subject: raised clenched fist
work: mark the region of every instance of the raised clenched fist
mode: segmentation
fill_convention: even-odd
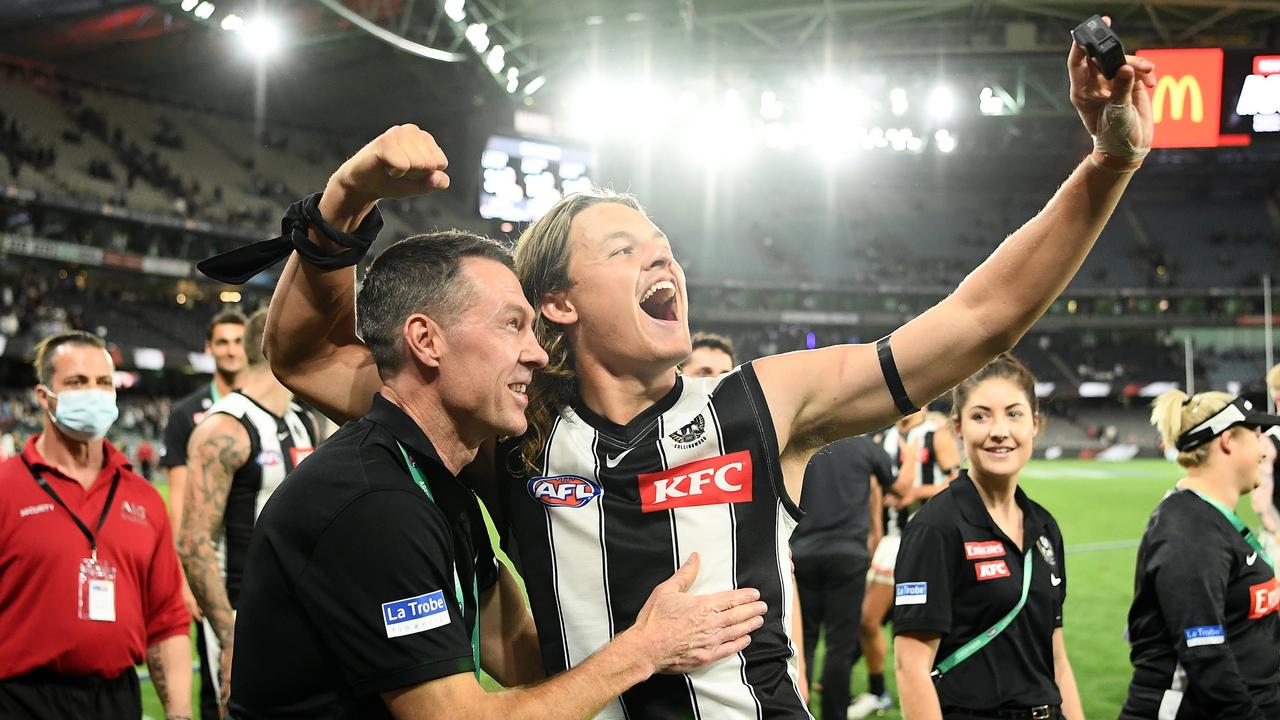
[[[411,123],[390,128],[365,146],[341,166],[330,179],[325,193],[340,192],[346,201],[353,204],[374,203],[377,199],[407,197],[447,189],[450,181],[446,171],[449,161],[431,134]]]

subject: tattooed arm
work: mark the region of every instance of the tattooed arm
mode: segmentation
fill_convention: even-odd
[[[191,699],[192,691],[192,664],[190,638],[185,634],[180,634],[158,641],[147,648],[147,662],[150,676],[157,695],[163,704],[166,716],[169,720],[190,719],[192,715]]]
[[[217,561],[215,540],[222,526],[228,496],[234,474],[249,460],[250,437],[238,420],[226,414],[216,413],[205,418],[192,433],[188,446],[188,477],[184,516],[178,543],[179,553],[191,588],[201,608],[215,631],[221,650],[219,679],[220,703],[228,697],[234,628],[234,617],[223,577]]]

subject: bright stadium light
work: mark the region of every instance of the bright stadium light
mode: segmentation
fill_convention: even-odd
[[[193,14],[198,18],[205,20],[212,16],[216,8],[211,2],[201,2],[195,9]]]
[[[283,44],[283,32],[278,22],[271,18],[264,16],[258,16],[244,21],[239,34],[241,44],[246,52],[257,59],[263,60],[276,56]]]
[[[198,6],[200,0],[183,0],[181,5],[181,9],[186,12],[190,12]]]
[[[497,74],[501,72],[505,64],[505,48],[500,44],[495,44],[490,50],[485,61],[486,65],[492,73]]]
[[[234,32],[240,30],[243,25],[243,19],[239,16],[235,14],[231,14],[222,19],[220,26],[224,31]]]
[[[954,111],[955,104],[954,95],[950,89],[944,86],[937,86],[931,93],[928,100],[928,110],[930,115],[934,118],[940,120],[948,119]]]
[[[542,88],[546,81],[546,76],[537,76],[527,84],[524,90],[524,93],[527,97],[532,95]]]
[[[444,7],[444,12],[449,18],[455,22],[461,22],[466,18],[465,7],[465,0],[445,0]]]
[[[490,44],[490,40],[487,34],[487,24],[481,23],[475,23],[468,26],[464,34],[467,40],[478,53],[484,53],[488,48]]]
[[[765,91],[761,93],[760,108],[760,114],[762,119],[766,121],[776,121],[781,119],[785,112],[785,106],[778,98],[775,92],[771,91]]]
[[[908,98],[905,89],[901,88],[893,88],[890,93],[890,108],[892,113],[896,116],[901,116],[905,114],[909,108]]]
[[[946,129],[940,129],[935,133],[934,138],[935,145],[942,153],[949,153],[955,150],[958,143],[956,138]]]
[[[507,81],[506,86],[506,90],[509,94],[515,92],[518,87],[519,79],[519,69],[513,65],[512,67],[508,68],[506,75]]]
[[[980,100],[979,104],[980,110],[984,115],[999,115],[1003,114],[1004,106],[1004,101],[999,97],[995,95],[993,90],[989,87],[984,87],[980,94]]]

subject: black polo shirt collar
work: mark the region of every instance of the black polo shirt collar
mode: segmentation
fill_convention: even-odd
[[[994,535],[1010,540],[993,520],[966,469],[961,471],[958,477],[950,483],[949,488],[964,520],[973,526],[987,529]],[[1026,550],[1028,540],[1035,542],[1038,537],[1047,533],[1049,528],[1049,519],[1029,499],[1021,487],[1015,487],[1015,501],[1023,513],[1023,525],[1024,531],[1023,546]]]
[[[453,475],[443,463],[430,440],[413,419],[398,406],[378,393],[373,396],[372,407],[365,417],[385,430],[414,454],[416,461],[429,460],[452,477]]]

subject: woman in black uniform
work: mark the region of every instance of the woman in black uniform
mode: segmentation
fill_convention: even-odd
[[[953,421],[970,466],[919,511],[905,530],[895,572],[895,663],[905,720],[959,720],[1083,718],[1078,692],[1062,636],[1062,609],[1067,590],[1062,536],[1054,518],[1018,487],[1018,475],[1031,456],[1032,442],[1040,424],[1032,374],[1013,357],[1005,353],[953,390]]]
[[[1128,631],[1134,674],[1120,719],[1201,720],[1280,720],[1280,621],[1276,614],[1280,590],[1267,553],[1233,510],[1242,496],[1258,486],[1263,441],[1257,429],[1280,423],[1280,417],[1254,413],[1248,403],[1225,393],[1207,392],[1190,397],[1174,390],[1157,398],[1151,418],[1167,446],[1176,448],[1186,475],[1152,513],[1138,552],[1134,599],[1129,614]]]

